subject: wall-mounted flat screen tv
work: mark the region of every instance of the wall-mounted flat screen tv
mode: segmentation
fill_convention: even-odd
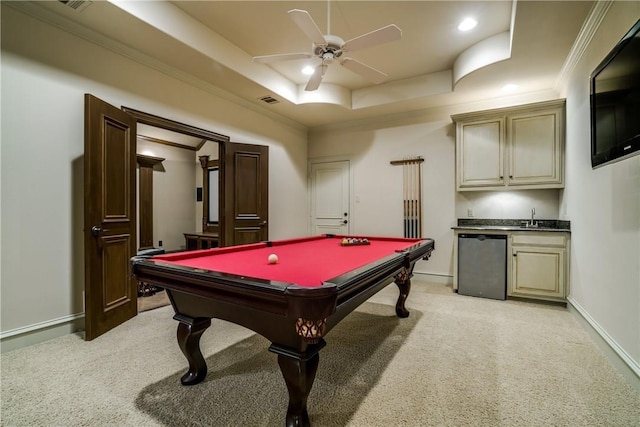
[[[591,91],[590,101],[591,113],[591,160],[593,169],[640,153],[640,19],[604,59],[593,72],[590,77]]]

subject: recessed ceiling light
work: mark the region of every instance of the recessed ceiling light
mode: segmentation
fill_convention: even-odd
[[[512,92],[516,90],[519,86],[516,84],[510,83],[512,84],[506,84],[502,89],[503,92]]]
[[[311,75],[314,73],[315,69],[314,67],[310,66],[306,66],[302,69],[302,73],[306,75]]]
[[[461,31],[468,31],[476,27],[477,23],[476,19],[470,18],[465,18],[458,26],[458,30]]]

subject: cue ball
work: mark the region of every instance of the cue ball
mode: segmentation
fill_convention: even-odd
[[[277,263],[278,259],[277,255],[276,254],[272,254],[268,256],[268,261],[270,264],[274,264]]]

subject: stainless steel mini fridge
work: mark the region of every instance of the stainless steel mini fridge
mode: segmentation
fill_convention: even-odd
[[[506,235],[476,234],[458,234],[458,294],[502,300],[506,300],[507,248]]]

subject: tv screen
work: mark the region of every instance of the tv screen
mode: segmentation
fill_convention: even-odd
[[[591,160],[593,168],[617,161],[640,153],[640,19],[604,59],[593,72],[590,77],[591,91],[590,103],[591,111]]]

